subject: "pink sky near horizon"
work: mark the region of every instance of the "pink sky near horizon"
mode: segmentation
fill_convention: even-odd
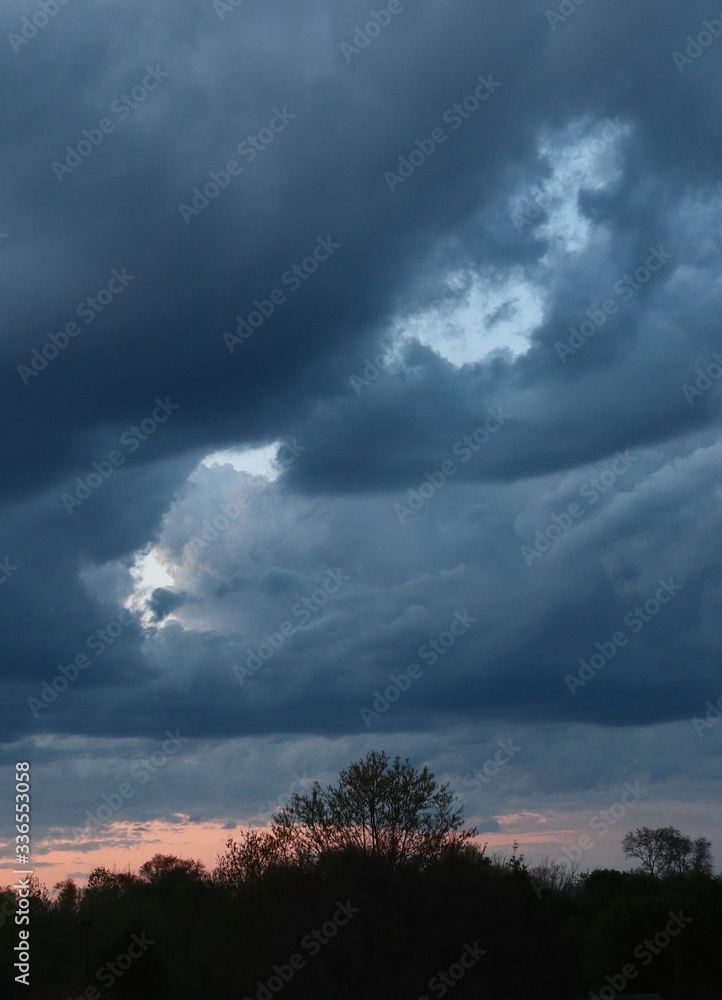
[[[105,825],[101,843],[89,836],[75,844],[56,849],[50,842],[37,842],[29,866],[50,891],[57,882],[70,878],[82,885],[93,868],[103,866],[120,871],[138,871],[141,865],[156,854],[170,854],[202,861],[210,871],[215,867],[218,855],[223,853],[228,836],[236,838],[247,825],[239,822],[233,829],[214,823],[201,824],[182,822],[155,821],[150,823],[119,822]],[[517,841],[522,852],[527,851],[526,860],[533,865],[545,855],[555,856],[566,845],[572,845],[590,829],[580,824],[580,814],[557,814],[552,817],[532,812],[516,812],[508,815],[495,817],[501,828],[500,832],[479,834],[476,840],[481,844],[487,844],[488,853],[501,852],[511,855],[513,842]],[[10,853],[11,843],[0,844],[0,887],[13,883],[16,866]],[[590,852],[588,867],[628,867],[616,839],[612,857],[602,859]],[[94,848],[80,850],[78,844],[96,844]],[[582,869],[587,867],[583,858]]]

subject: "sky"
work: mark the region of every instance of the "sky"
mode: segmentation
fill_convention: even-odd
[[[627,830],[668,825],[711,840],[717,871],[722,863],[722,675],[720,671],[722,335],[720,331],[722,200],[722,10],[702,0],[562,0],[549,8],[539,0],[394,0],[370,9],[362,0],[157,0],[7,0],[0,11],[2,116],[0,405],[3,413],[0,537],[0,867],[0,884],[13,881],[15,762],[31,764],[32,866],[48,886],[103,864],[135,869],[157,851],[214,863],[227,838],[268,822],[278,806],[376,749],[429,768],[449,786],[490,851],[510,852],[515,838],[527,859],[627,869],[620,842]]]

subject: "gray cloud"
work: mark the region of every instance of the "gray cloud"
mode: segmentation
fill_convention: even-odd
[[[6,46],[0,83],[17,97],[2,110],[1,266],[6,280],[0,372],[4,418],[1,541],[0,611],[5,627],[1,714],[8,746],[34,739],[109,741],[101,770],[127,754],[116,741],[152,740],[175,725],[193,741],[194,760],[241,740],[323,741],[324,774],[346,764],[336,751],[397,740],[445,766],[440,735],[456,727],[515,725],[579,733],[579,753],[533,767],[505,809],[538,809],[553,791],[590,796],[599,729],[637,743],[635,766],[681,797],[674,773],[654,763],[657,726],[682,726],[718,692],[719,601],[719,308],[720,136],[708,123],[717,97],[715,52],[674,60],[715,10],[707,2],[586,5],[552,25],[541,2],[445,5],[416,0],[360,45],[369,10],[358,2],[244,4],[228,13],[205,2],[147,7],[109,2],[65,6],[21,42],[11,40],[37,9],[11,2],[0,15]],[[279,446],[275,480],[200,460],[217,449]],[[191,767],[186,786],[168,785],[168,810],[181,793],[193,812],[228,821],[227,800]],[[424,672],[369,729],[359,712],[414,662]],[[680,751],[702,801],[716,751],[693,740]],[[478,619],[449,651],[430,656],[457,611]],[[140,580],[136,560],[152,551],[165,578]],[[681,588],[652,614],[643,610],[668,579]],[[605,780],[612,786],[632,766],[612,753]],[[172,400],[177,410],[147,433],[158,400]],[[461,744],[450,775],[478,767]],[[473,104],[479,77],[499,83],[487,100]],[[551,786],[548,768],[560,768],[569,787]]]

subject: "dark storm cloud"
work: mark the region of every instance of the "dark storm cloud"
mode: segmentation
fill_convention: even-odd
[[[714,542],[719,535],[719,390],[710,372],[720,349],[718,272],[720,219],[717,69],[721,39],[680,68],[674,57],[719,9],[707,2],[586,3],[552,25],[541,2],[445,5],[415,0],[361,46],[369,9],[359,2],[244,4],[221,17],[212,3],[136,5],[76,1],[19,44],[7,37],[37,8],[11,3],[0,13],[0,84],[18,96],[3,109],[2,269],[6,282],[0,376],[4,411],[0,613],[5,622],[3,732],[10,741],[35,732],[154,739],[170,725],[195,740],[281,733],[356,738],[492,720],[633,727],[689,719],[716,691],[721,569]],[[504,297],[485,317],[491,327],[513,320],[530,341],[523,355],[499,349],[461,366],[411,336],[411,319],[448,289],[442,320],[453,335],[476,281]],[[517,206],[532,206],[565,148],[597,138],[611,126],[605,184],[585,179],[570,208],[587,235],[573,247],[560,195],[515,225]],[[198,462],[217,448],[267,445],[284,440],[294,449],[275,484]],[[131,571],[135,555],[153,545],[174,581],[141,593]],[[369,728],[359,713],[415,662],[425,671]],[[458,613],[477,619],[432,665],[430,654]],[[541,321],[528,322],[511,274],[541,301]],[[82,654],[90,658],[61,692],[51,686]],[[569,681],[593,655],[606,661],[572,690]],[[46,684],[58,695],[34,714],[28,703]],[[654,596],[669,579],[681,588],[664,605]]]
[[[516,305],[516,300],[509,300],[493,311],[490,315],[486,317],[486,321],[492,326],[502,321],[512,319],[517,312]]]
[[[160,621],[168,616],[169,613],[182,606],[184,599],[183,595],[174,592],[166,588],[157,588],[152,594],[148,604],[156,621]]]
[[[459,247],[448,258],[480,250],[500,252],[492,231],[481,238],[459,214],[476,188],[473,213],[484,220],[509,190],[508,169],[514,160],[534,164],[534,132],[564,114],[622,114],[639,134],[655,126],[643,120],[651,83],[639,84],[651,67],[668,69],[654,91],[675,121],[688,91],[668,56],[679,22],[655,6],[653,37],[639,11],[627,12],[629,32],[646,26],[637,75],[625,91],[617,80],[582,78],[574,88],[560,87],[550,70],[560,58],[577,64],[580,43],[603,53],[607,45],[621,62],[632,40],[616,17],[604,19],[591,7],[554,33],[535,4],[521,27],[498,6],[477,22],[430,6],[406,10],[404,21],[381,37],[350,67],[341,62],[333,40],[344,36],[342,11],[335,9],[333,26],[316,13],[313,28],[294,36],[300,16],[285,4],[262,16],[249,5],[220,27],[210,8],[196,5],[183,23],[164,12],[170,26],[149,34],[139,51],[130,47],[146,16],[157,30],[164,14],[124,14],[118,56],[99,59],[100,41],[110,28],[96,16],[85,32],[66,39],[85,66],[75,86],[64,85],[63,115],[50,114],[50,79],[31,87],[37,121],[17,213],[23,213],[23,193],[67,241],[60,268],[57,249],[44,286],[56,289],[45,315],[33,311],[34,332],[21,318],[22,299],[9,303],[15,365],[45,340],[45,327],[61,329],[80,303],[106,285],[113,267],[126,266],[135,279],[50,367],[25,386],[13,380],[9,401],[23,417],[52,408],[58,428],[33,437],[46,467],[63,460],[56,438],[70,423],[85,422],[67,391],[68,379],[83,383],[95,426],[139,406],[142,389],[152,398],[161,383],[184,399],[185,409],[166,447],[186,447],[189,438],[238,440],[238,425],[250,440],[305,415],[310,397],[332,394],[358,340],[360,347],[434,246],[428,232],[443,216]],[[391,193],[381,177],[453,103],[472,91],[478,74],[495,70],[502,89],[403,187]],[[220,334],[280,282],[280,276],[328,232],[342,247],[331,261],[242,348],[229,359]],[[176,207],[233,155],[237,141],[266,125],[277,105],[296,117],[188,227]],[[630,251],[616,257],[628,268],[652,240],[665,238],[658,211],[644,221],[628,215],[628,201],[648,195],[644,187],[671,183],[655,169],[652,181],[639,181],[640,159],[660,161],[650,135],[638,134],[639,149],[616,197],[617,234]],[[97,123],[105,110],[116,126],[99,148],[59,183],[50,167],[51,160]],[[442,28],[439,65],[446,47],[455,51],[454,72],[421,72],[426,53],[411,44]],[[112,105],[146,78],[146,63],[170,75],[122,120]],[[587,265],[587,292],[569,300],[568,283],[578,288],[578,274],[557,277],[569,321],[600,292]],[[471,372],[456,388],[469,410],[477,406],[478,388]],[[46,40],[40,37],[10,65],[21,74]],[[237,30],[253,48],[251,59],[237,57],[230,44]],[[181,65],[172,56],[182,37],[197,55]],[[686,118],[689,146],[702,137],[702,121]],[[282,415],[262,390],[267,383],[283,392]],[[517,261],[531,251],[531,226],[514,248]],[[13,458],[35,428],[22,418]],[[423,429],[408,420],[398,450]],[[544,373],[532,377],[544,417]],[[225,64],[224,93],[210,64]],[[685,156],[660,168],[681,175]],[[344,480],[330,463],[326,478]],[[67,306],[57,311],[57,293],[62,290]],[[592,363],[594,344],[577,369]],[[547,416],[551,438],[560,420]],[[63,32],[61,18],[45,32]],[[107,258],[96,252],[100,233]],[[383,115],[373,110],[383,93]]]

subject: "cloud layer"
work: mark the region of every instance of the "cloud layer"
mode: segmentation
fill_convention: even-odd
[[[0,606],[5,638],[0,709],[6,763],[25,753],[73,794],[73,807],[39,803],[44,829],[77,827],[88,808],[72,777],[99,753],[87,785],[95,801],[134,754],[178,729],[188,741],[181,774],[165,785],[172,812],[220,823],[251,813],[283,773],[334,773],[364,746],[392,745],[462,783],[500,738],[522,726],[529,752],[524,771],[479,818],[543,811],[546,795],[574,794],[582,811],[641,774],[652,801],[707,802],[720,769],[718,732],[698,733],[690,723],[720,697],[720,390],[719,281],[722,139],[718,125],[718,10],[706,2],[543,4],[395,2],[372,14],[359,2],[145,5],[99,0],[43,11],[12,2],[0,14],[6,44],[0,82],[15,98],[3,108],[0,264],[5,280],[0,366],[4,412]],[[142,822],[168,816],[160,800],[141,808],[139,795],[126,814]],[[223,754],[225,782],[208,784],[204,761]],[[675,761],[658,750],[661,733],[675,733]],[[275,461],[256,468],[247,450],[263,448]]]

